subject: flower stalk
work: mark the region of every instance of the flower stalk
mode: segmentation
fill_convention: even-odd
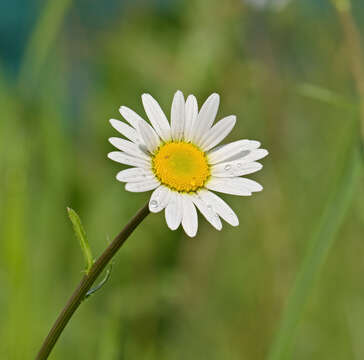
[[[42,346],[37,355],[35,360],[43,360],[47,359],[64,329],[75,312],[85,298],[91,287],[113,257],[135,229],[144,219],[149,213],[148,203],[142,208],[137,213],[116,237],[93,264],[86,275],[84,275],[80,282],[56,320],[44,341]]]

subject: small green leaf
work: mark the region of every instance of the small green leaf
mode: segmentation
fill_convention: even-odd
[[[80,243],[81,249],[83,253],[85,259],[86,265],[86,273],[88,274],[89,271],[93,264],[93,259],[91,250],[87,240],[86,234],[81,222],[80,218],[76,212],[72,209],[68,207],[67,208],[68,214],[71,221],[73,225],[74,231]]]
[[[112,266],[114,264],[110,263],[109,267],[106,272],[105,276],[100,282],[98,285],[91,289],[86,293],[85,298],[87,298],[89,297],[102,288],[106,283],[109,279],[111,274]]]

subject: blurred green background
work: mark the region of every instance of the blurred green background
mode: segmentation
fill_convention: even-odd
[[[108,123],[109,118],[120,118],[118,107],[125,104],[144,116],[140,96],[144,92],[152,93],[169,115],[172,96],[177,89],[196,95],[200,106],[209,94],[216,91],[221,95],[220,117],[236,113],[239,121],[227,141],[243,138],[260,140],[271,153],[264,161],[264,169],[252,177],[264,185],[264,191],[249,198],[223,196],[238,214],[241,224],[236,228],[225,225],[221,232],[215,231],[201,216],[198,236],[191,240],[180,230],[169,232],[162,215],[150,215],[135,232],[115,258],[111,278],[102,290],[83,303],[62,335],[49,359],[169,359],[283,359],[283,352],[288,359],[364,359],[364,305],[364,189],[356,153],[359,116],[358,98],[350,70],[350,60],[339,19],[332,4],[325,0],[278,1],[226,0],[166,1],[4,0],[0,7],[0,359],[32,359],[58,313],[82,276],[83,259],[65,209],[71,205],[81,216],[95,255],[99,254],[130,218],[147,201],[149,194],[129,194],[114,178],[120,166],[105,157],[112,147],[106,139],[117,134]],[[352,11],[360,32],[364,35],[364,3],[360,0],[352,1]]]

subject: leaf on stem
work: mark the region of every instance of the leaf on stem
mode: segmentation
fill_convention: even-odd
[[[86,273],[87,275],[89,271],[93,264],[93,259],[92,254],[86,235],[85,231],[82,225],[81,220],[77,213],[72,209],[68,207],[67,208],[68,214],[71,221],[73,225],[73,227],[75,234],[79,241],[81,248],[83,254],[85,259],[86,265]]]
[[[104,277],[100,282],[98,285],[93,288],[92,288],[86,293],[85,298],[87,298],[92,295],[103,287],[109,279],[111,274],[112,267],[112,263],[110,263],[109,268],[108,268]]]

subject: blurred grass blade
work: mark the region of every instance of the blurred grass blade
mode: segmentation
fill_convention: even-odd
[[[326,103],[332,105],[348,109],[355,110],[357,107],[354,102],[349,101],[342,96],[326,88],[322,87],[313,84],[305,83],[298,86],[297,89],[298,93],[306,97]]]
[[[333,190],[324,210],[317,230],[313,233],[308,251],[304,259],[294,284],[292,292],[285,307],[281,323],[275,340],[268,355],[268,360],[280,360],[294,358],[289,354],[292,350],[296,329],[309,295],[322,265],[325,261],[327,254],[344,219],[353,197],[354,191],[360,172],[362,159],[358,147],[356,146],[351,152],[338,182]]]
[[[73,0],[48,0],[38,20],[27,44],[24,57],[21,66],[19,76],[19,86],[29,86],[29,81],[36,82],[42,67],[60,28],[67,12]]]
[[[86,273],[88,273],[93,263],[93,259],[91,250],[87,240],[86,234],[81,222],[80,218],[76,212],[72,209],[68,207],[67,209],[69,217],[73,225],[74,230],[77,237],[80,243],[81,249],[83,253],[85,259],[86,265]]]
[[[336,6],[339,11],[349,11],[351,8],[351,2],[348,0],[332,0],[333,4]]]

